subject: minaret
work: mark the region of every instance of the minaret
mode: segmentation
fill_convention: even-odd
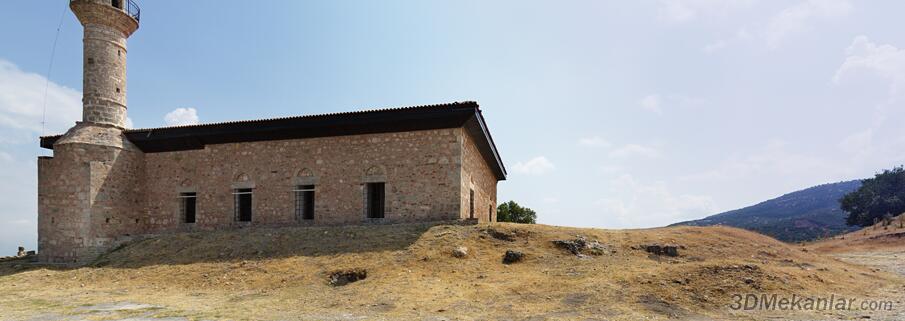
[[[139,11],[133,0],[70,0],[70,7],[84,27],[83,117],[53,144],[53,157],[38,157],[38,258],[43,262],[78,264],[89,262],[130,235],[139,234],[148,226],[142,215],[145,211],[143,205],[145,167],[143,152],[129,141],[124,132],[126,120],[126,40],[138,27]]]
[[[83,94],[83,122],[111,125],[120,128],[124,128],[126,117],[127,102],[126,97],[126,57],[127,53],[126,40],[139,26],[139,9],[132,0],[70,0],[70,7],[84,27]]]

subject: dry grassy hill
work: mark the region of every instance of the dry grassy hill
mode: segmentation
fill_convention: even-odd
[[[857,231],[812,243],[806,245],[807,248],[815,252],[834,257],[844,261],[858,264],[898,274],[905,276],[905,215],[900,215],[888,224],[880,223]]]
[[[769,317],[769,313],[734,312],[728,309],[732,294],[769,293],[816,295],[884,296],[903,289],[902,278],[806,252],[758,234],[728,227],[684,227],[638,230],[608,230],[508,224],[478,225],[414,225],[266,228],[165,235],[128,244],[99,259],[93,266],[71,269],[34,267],[19,263],[4,263],[0,268],[0,320],[165,320],[447,320],[656,320],[672,318],[723,319],[730,317],[757,319]],[[573,239],[578,235],[600,242],[604,249],[600,255],[578,256],[552,244],[552,240]],[[331,271],[365,269],[367,278],[344,286],[330,286],[327,281]],[[678,257],[652,256],[638,246],[655,243],[680,244]],[[500,262],[507,248],[526,254],[522,262],[507,265]],[[457,258],[450,255],[456,246],[468,247],[467,257]],[[825,318],[820,313],[806,318]]]
[[[808,247],[822,253],[868,252],[872,251],[889,250],[905,250],[905,215],[900,215],[887,224],[881,222],[873,226],[828,239],[808,244]]]

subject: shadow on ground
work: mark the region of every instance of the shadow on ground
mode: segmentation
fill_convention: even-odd
[[[404,250],[413,244],[426,232],[434,226],[468,224],[463,222],[431,222],[403,224],[308,227],[257,227],[227,230],[174,233],[150,237],[125,243],[113,249],[86,265],[96,267],[133,268],[156,265],[172,265],[270,259],[300,256],[322,256],[352,253],[395,251]],[[0,277],[38,268],[65,270],[79,267],[44,265],[22,260],[0,263]]]

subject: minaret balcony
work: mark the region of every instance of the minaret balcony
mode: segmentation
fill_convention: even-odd
[[[137,21],[141,20],[140,19],[140,8],[134,0],[102,0],[109,2],[111,6],[121,10]],[[85,0],[70,0],[70,3],[80,1],[87,1]],[[93,2],[98,2],[96,1],[90,1]]]

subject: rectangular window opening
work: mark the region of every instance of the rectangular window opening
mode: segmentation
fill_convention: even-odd
[[[235,204],[234,206],[235,210],[235,220],[241,222],[251,222],[252,218],[252,189],[248,188],[242,188],[240,189],[235,189],[233,193],[234,194]]]
[[[186,192],[184,193],[180,193],[179,197],[181,202],[180,212],[184,223],[196,223],[196,214],[197,194],[194,192]]]
[[[296,217],[302,220],[314,220],[315,196],[315,185],[298,185],[294,191],[296,200],[295,207]]]
[[[384,218],[385,214],[385,183],[379,182],[381,183],[367,183],[367,218]]]
[[[112,0],[111,3],[112,6],[116,8],[121,9],[123,8],[122,4],[122,0]]]

